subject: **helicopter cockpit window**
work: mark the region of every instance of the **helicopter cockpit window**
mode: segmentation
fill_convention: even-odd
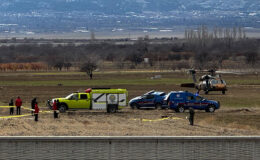
[[[212,80],[211,83],[213,84],[217,84],[220,83],[216,80]]]

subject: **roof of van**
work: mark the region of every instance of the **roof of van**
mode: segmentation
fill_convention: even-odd
[[[154,92],[150,94],[154,95],[162,95],[166,93],[163,92]]]
[[[189,91],[170,91],[172,92],[168,92],[171,93],[187,93]]]

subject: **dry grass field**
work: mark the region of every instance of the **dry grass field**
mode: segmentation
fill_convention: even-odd
[[[225,96],[218,92],[212,92],[208,95],[201,94],[206,98],[221,101],[221,108],[214,113],[206,113],[203,111],[196,111],[195,116],[195,126],[190,126],[186,117],[189,113],[176,113],[171,110],[133,110],[127,107],[115,114],[109,114],[102,111],[90,111],[86,110],[70,111],[60,115],[60,119],[54,120],[52,113],[40,113],[39,118],[39,122],[34,122],[32,116],[26,116],[18,118],[2,118],[8,115],[8,108],[0,108],[0,136],[46,136],[50,135],[61,136],[139,136],[171,136],[214,135],[218,136],[231,135],[260,135],[260,78],[256,75],[241,75],[225,74],[221,76],[228,82],[228,90]],[[32,98],[37,96],[39,104],[41,110],[48,110],[45,105],[47,99],[58,97],[63,97],[75,91],[82,91],[87,88],[96,87],[127,88],[129,93],[129,99],[142,94],[150,90],[158,90],[166,92],[174,90],[187,90],[195,93],[196,89],[180,88],[180,83],[192,81],[186,73],[169,72],[118,72],[96,73],[93,80],[88,80],[84,73],[70,72],[52,73],[29,73],[21,72],[0,74],[0,105],[7,105],[10,98],[20,96],[23,100],[25,106],[29,106]],[[157,75],[162,75],[161,79],[152,80],[151,77]],[[23,109],[22,114],[28,114],[29,110]]]

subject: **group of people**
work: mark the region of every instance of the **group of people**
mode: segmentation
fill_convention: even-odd
[[[21,110],[22,102],[21,98],[18,96],[15,102],[16,110],[16,114],[19,115],[21,114]],[[11,107],[15,105],[14,104],[14,102],[12,98],[9,103],[9,105],[10,107],[11,105],[10,110],[10,115],[13,115],[14,113],[14,108],[15,107]]]
[[[38,103],[36,98],[33,98],[31,102],[31,112],[32,116],[36,117],[35,118],[35,121],[38,121],[38,115],[40,110],[38,106]],[[21,115],[21,111],[22,101],[20,97],[18,96],[16,100],[15,99],[16,113],[17,115]],[[58,108],[59,102],[58,102],[55,100],[52,106],[52,108],[54,112],[54,118],[58,118]],[[9,103],[10,109],[10,115],[13,115],[14,113],[14,101],[12,98]]]

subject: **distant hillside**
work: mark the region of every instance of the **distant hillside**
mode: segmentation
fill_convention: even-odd
[[[53,11],[61,12],[82,11],[93,11],[108,14],[124,14],[128,12],[135,12],[140,13],[146,11],[160,12],[179,11],[192,11],[190,10],[199,11],[210,11],[214,10],[227,11],[231,11],[252,12],[260,10],[260,0],[196,0],[192,1],[188,0],[43,0],[5,0],[0,0],[0,10],[3,12],[9,12],[24,13],[34,11],[48,10]]]
[[[227,27],[238,26],[256,28],[260,28],[260,0],[171,0],[7,0],[0,0],[0,33],[29,33],[38,32],[42,33],[49,32],[70,32],[79,31],[86,32],[89,30],[100,30],[115,31],[128,30],[130,33],[132,30],[149,32],[146,28],[160,28],[168,30],[175,26],[191,26],[202,25]]]

